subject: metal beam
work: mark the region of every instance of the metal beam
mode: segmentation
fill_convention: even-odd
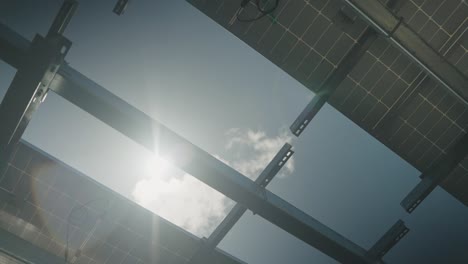
[[[37,35],[24,56],[20,56],[24,59],[0,105],[0,137],[0,172],[2,171],[10,157],[14,148],[27,126],[33,114],[45,97],[49,86],[62,62],[71,44],[67,39],[59,36],[47,39]]]
[[[411,84],[391,107],[389,111],[379,120],[374,129],[376,133],[380,134],[393,124],[392,120],[396,119],[399,115],[401,111],[411,104],[412,100],[424,87],[424,83],[430,76],[424,72],[420,72],[413,82]],[[426,197],[432,192],[435,187],[446,179],[451,171],[451,170],[443,171],[444,175],[439,175],[436,181],[432,178],[423,179],[401,203],[407,212],[411,213],[419,204]],[[461,38],[466,27],[461,26],[454,34],[452,38],[440,49],[442,54],[451,54],[454,50],[455,45]],[[433,173],[428,171],[426,174],[433,175]],[[394,1],[400,3],[403,1],[397,0]],[[426,178],[424,173],[421,177]],[[468,24],[467,20],[464,24]],[[456,168],[456,164],[452,169]]]
[[[7,63],[13,67],[17,69],[21,66],[23,61],[27,55],[27,51],[29,50],[30,42],[26,39],[12,30],[8,27],[1,23],[0,24],[0,58]]]
[[[175,148],[189,154],[193,159],[183,162],[174,158],[174,164],[208,185],[217,190],[261,216],[301,240],[337,260],[346,263],[378,263],[378,260],[368,256],[366,250],[342,236],[284,200],[267,190],[259,193],[257,184],[233,169],[218,160],[203,150],[195,146],[153,119],[84,76],[67,65],[63,65],[50,85],[50,89],[141,145],[154,152],[164,155],[170,155]]]
[[[366,21],[380,33],[386,37],[398,48],[426,71],[430,75],[446,88],[457,98],[465,104],[468,104],[468,82],[466,76],[450,63],[427,43],[400,18],[394,14],[379,1],[371,0],[341,0],[351,7]]]
[[[48,33],[46,38],[36,35],[31,44],[27,44],[22,37],[12,31],[4,26],[0,27],[0,32],[5,35],[1,37],[0,52],[1,57],[12,63],[17,68],[17,72],[11,84],[0,105],[0,123],[2,126],[0,129],[0,172],[3,171],[15,147],[26,128],[33,114],[44,99],[47,93],[49,86],[62,63],[71,45],[70,41],[61,35],[64,31],[70,20],[77,6],[76,0],[66,0],[62,5]]]
[[[351,71],[368,49],[377,37],[379,35],[371,28],[367,28],[357,42],[341,61],[339,65],[332,74],[328,77],[312,100],[293,123],[289,128],[294,135],[299,136],[332,95],[341,83]]]
[[[129,1],[130,0],[118,0],[115,6],[114,7],[113,12],[118,15],[122,15],[125,11],[128,5]]]
[[[331,93],[330,91],[325,91],[321,92],[317,92],[312,99],[292,124],[290,127],[290,131],[296,136],[299,137],[300,135],[311,121],[326,103],[330,97]]]
[[[247,210],[247,207],[241,204],[236,204],[233,208],[207,239],[205,239],[202,247],[192,258],[189,263],[193,264],[206,263],[213,251],[220,242],[238,221]],[[262,172],[255,182],[257,184],[258,188],[257,192],[262,191],[271,181],[274,177],[292,156],[294,152],[291,150],[292,146],[286,142],[280,150]]]
[[[405,197],[401,203],[401,205],[409,214],[436,188],[450,173],[468,154],[468,134],[465,134],[461,139],[450,148],[445,157],[421,175],[422,181]]]
[[[409,232],[409,229],[407,228],[402,220],[398,220],[372,247],[369,251],[370,255],[377,258],[381,258],[395,245]]]
[[[78,2],[75,0],[65,0],[63,3],[52,24],[48,31],[47,38],[50,38],[58,35],[62,35],[64,32],[70,21],[78,6]]]
[[[3,229],[0,229],[0,251],[14,258],[22,261],[26,263],[37,264],[47,263],[48,264],[63,264],[64,260],[55,255],[44,250],[39,248],[30,242],[23,239]]]
[[[71,102],[148,149],[162,156],[171,155],[174,149],[179,149],[193,158],[188,161],[174,159],[174,164],[193,176],[237,202],[244,205],[249,209],[301,240],[337,260],[346,263],[375,263],[376,259],[369,257],[364,249],[339,234],[266,189],[259,193],[257,184],[188,141],[110,92],[87,78],[68,66],[63,66],[51,86],[52,90]]]

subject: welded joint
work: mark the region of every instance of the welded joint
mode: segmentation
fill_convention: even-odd
[[[36,91],[33,98],[33,103],[42,103],[46,99],[49,87],[56,75],[61,66],[64,62],[65,57],[67,54],[72,44],[70,41],[62,36],[55,35],[45,38],[40,39],[51,49],[55,49],[56,50],[53,58],[49,64],[47,70],[44,74],[42,79],[38,84]]]
[[[380,259],[394,246],[409,232],[409,228],[407,228],[402,220],[398,220],[368,251],[368,255],[374,258]]]

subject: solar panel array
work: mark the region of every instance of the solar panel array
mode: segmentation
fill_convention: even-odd
[[[468,121],[468,106],[460,102],[449,92],[421,70],[418,66],[383,37],[378,37],[329,100],[330,104],[419,170],[424,172],[444,157],[451,146],[467,133]],[[253,0],[243,10],[239,10],[241,1],[221,0],[189,0],[189,2],[314,92],[318,92],[324,82],[340,64],[340,62],[368,26],[338,0],[282,0],[274,14],[254,22],[248,23],[237,21],[236,14],[243,18],[251,18],[259,15]],[[466,76],[468,72],[468,30],[468,2],[461,0],[411,0],[405,2],[396,12],[426,41]],[[446,190],[462,202],[468,206],[468,158],[465,158],[441,185]]]
[[[68,243],[68,263],[85,264],[110,263],[134,264],[153,263],[185,263],[203,246],[200,239],[165,220],[127,199],[26,143],[21,142],[5,173],[0,178],[0,191],[15,194],[14,202],[3,198],[0,205],[0,227],[9,232],[60,258],[64,258]],[[233,264],[240,263],[233,257],[216,249],[210,256],[210,263],[219,264]]]

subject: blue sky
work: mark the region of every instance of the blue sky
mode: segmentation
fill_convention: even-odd
[[[411,216],[407,214],[398,204],[418,181],[419,172],[331,107],[325,106],[298,140],[286,130],[312,97],[312,93],[281,70],[183,0],[133,1],[124,15],[119,17],[111,12],[114,2],[83,0],[65,35],[74,43],[66,59],[70,65],[207,151],[252,177],[260,172],[263,164],[287,141],[294,145],[294,161],[267,188],[364,248],[368,248],[398,219],[404,219],[411,231],[385,258],[389,263],[464,263],[468,258],[468,213],[467,208],[438,187]],[[156,162],[153,156],[141,147],[54,94],[50,94],[33,119],[23,138],[102,183],[151,209],[160,215],[198,235],[207,236],[232,204],[229,200],[180,171]],[[333,260],[262,219],[248,212],[221,244],[222,248],[249,263],[336,263]],[[30,39],[37,33],[45,34],[62,1],[7,0],[0,3],[0,20]],[[2,63],[0,67],[0,87],[3,95],[15,71]]]

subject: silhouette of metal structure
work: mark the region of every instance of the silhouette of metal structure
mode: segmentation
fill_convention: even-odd
[[[289,128],[298,137],[326,102],[331,105],[420,171],[422,180],[401,203],[407,212],[412,212],[436,186],[440,186],[464,204],[468,206],[468,160],[467,156],[468,96],[466,41],[467,36],[466,3],[462,1],[426,2],[418,4],[414,1],[335,0],[321,1],[281,1],[275,12],[267,18],[251,23],[242,23],[235,18],[237,14],[253,18],[258,11],[253,0],[242,8],[236,1],[215,1],[189,0],[190,3],[314,92],[315,96]]]
[[[30,42],[0,23],[0,58],[18,70],[0,106],[0,199],[5,209],[0,212],[0,251],[28,263],[62,263],[64,255],[72,263],[175,263],[214,263],[225,264],[244,263],[216,247],[247,209],[306,243],[342,263],[383,263],[382,258],[409,230],[400,219],[370,250],[365,250],[265,188],[293,154],[292,146],[286,143],[265,169],[256,181],[252,181],[64,63],[72,43],[62,35],[77,6],[76,0],[66,0],[46,36],[37,36]],[[408,19],[414,15],[402,1],[389,1],[385,4],[375,0],[281,1],[273,11],[263,16],[255,1],[189,0],[192,4],[301,82],[317,95],[290,128],[298,137],[324,104],[329,103],[422,172],[422,181],[401,203],[409,213],[439,184],[462,202],[468,205],[468,191],[459,187],[468,185],[468,143],[466,129],[468,122],[466,63],[468,56],[462,56],[462,62],[453,57],[462,45],[461,39],[466,38],[466,20],[461,20],[456,6],[446,5],[454,11],[446,23],[436,25],[454,28],[446,41],[433,40],[431,33],[420,35],[420,30],[415,30],[417,19]],[[199,239],[119,195],[20,139],[34,112],[49,92],[54,92],[152,152],[157,139],[162,154],[176,146],[191,154],[193,158],[189,163],[174,161],[178,167],[235,201],[236,205],[210,237]],[[43,216],[50,217],[47,222],[67,227],[67,241],[57,241],[48,230]],[[81,204],[89,217],[82,223],[69,225],[67,220],[76,204]],[[121,15],[129,1],[119,0],[113,12]],[[46,190],[44,197],[37,197],[31,190],[32,183]],[[235,19],[240,14],[259,18],[247,23]],[[438,13],[434,11],[430,18],[438,23]],[[151,239],[157,227],[157,244]],[[91,197],[96,203],[85,204]]]

